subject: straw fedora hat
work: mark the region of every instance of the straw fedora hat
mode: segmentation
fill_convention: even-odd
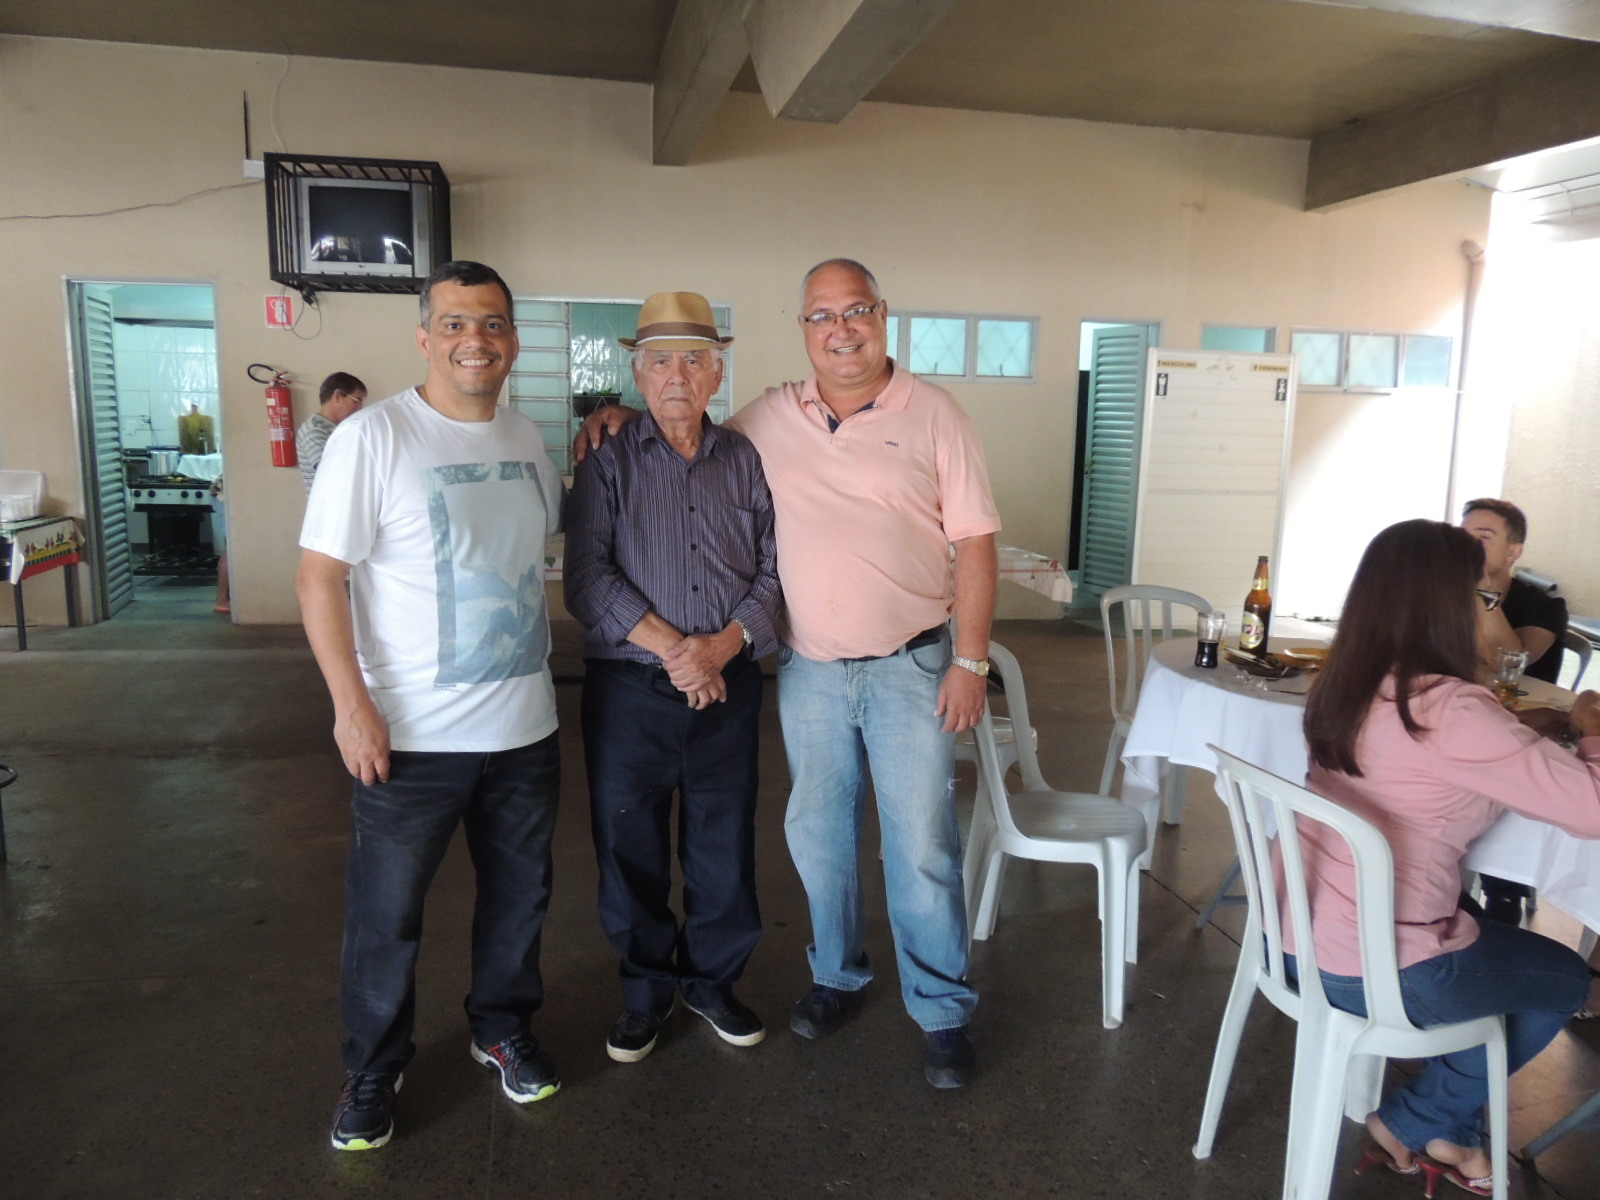
[[[653,349],[679,351],[702,349],[710,346],[725,347],[732,344],[733,337],[719,337],[710,305],[702,295],[690,292],[667,292],[652,295],[641,306],[635,338],[618,337],[619,344],[628,349]]]

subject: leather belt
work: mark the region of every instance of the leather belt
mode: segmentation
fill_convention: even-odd
[[[885,654],[864,656],[843,659],[838,661],[851,662],[872,661],[896,656],[904,652],[908,652],[936,644],[946,629],[946,625],[942,624],[926,630],[914,636],[898,648]]]

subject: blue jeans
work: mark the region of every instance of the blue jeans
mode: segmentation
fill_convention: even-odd
[[[873,975],[865,947],[865,924],[859,856],[859,837],[869,779],[876,792],[882,832],[887,900],[906,1009],[927,1032],[967,1024],[978,997],[966,979],[968,936],[963,894],[960,837],[953,797],[954,735],[944,733],[935,711],[940,684],[952,656],[947,631],[935,644],[877,659],[817,662],[784,645],[779,650],[780,715],[793,785],[785,825],[789,848],[808,895],[814,940],[807,953],[815,982],[851,992],[863,988]]]
[[[346,1034],[342,1054],[347,1072],[398,1073],[414,1055],[415,966],[422,932],[424,897],[458,824],[463,824],[476,875],[477,891],[472,930],[472,981],[465,1007],[474,1041],[488,1047],[523,1031],[544,998],[539,963],[541,933],[550,895],[552,839],[559,795],[559,767],[557,734],[525,747],[493,753],[392,752],[390,780],[369,786],[356,781],[346,884],[346,916],[342,957],[341,1012]]]
[[[1480,937],[1469,947],[1403,968],[1398,976],[1406,1014],[1419,1027],[1427,1028],[1493,1014],[1505,1015],[1509,1072],[1514,1072],[1540,1053],[1588,998],[1588,967],[1573,950],[1531,931],[1480,920]],[[1484,1109],[1488,1099],[1487,1060],[1483,1046],[1424,1060],[1420,1071],[1385,1097],[1377,1114],[1406,1147],[1421,1153],[1432,1138],[1440,1138],[1457,1145],[1475,1147],[1485,1142]],[[1334,1007],[1359,1016],[1367,1015],[1361,977],[1322,973],[1324,990]]]
[[[701,1011],[726,1004],[762,931],[755,884],[754,819],[757,798],[759,722],[763,687],[760,665],[740,654],[723,668],[727,699],[696,712],[659,667],[628,661],[587,659],[581,710],[593,834],[599,870],[599,910],[604,931],[619,955],[624,1005],[630,1010],[661,1014],[669,1010],[680,987],[686,1003]],[[671,910],[674,795],[678,795],[677,850],[683,876],[682,927]]]

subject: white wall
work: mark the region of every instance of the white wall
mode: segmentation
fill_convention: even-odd
[[[864,105],[838,126],[772,121],[757,96],[728,96],[692,167],[651,167],[648,87],[488,72],[295,58],[288,65],[274,115],[288,151],[439,160],[453,181],[455,253],[495,264],[519,293],[613,297],[689,288],[733,304],[738,335],[736,379],[742,393],[807,370],[794,318],[798,280],[812,262],[838,253],[861,258],[878,273],[891,307],[1039,316],[1038,384],[957,387],[987,440],[1007,541],[1059,556],[1066,546],[1080,320],[1133,313],[1162,322],[1165,345],[1197,347],[1202,322],[1430,331],[1460,316],[1460,241],[1487,236],[1485,194],[1452,184],[1424,185],[1325,215],[1299,211],[1307,148],[1303,142],[878,104]],[[327,295],[298,338],[263,328],[263,297],[269,294],[262,190],[241,178],[240,92],[249,92],[257,145],[276,149],[269,118],[285,59],[272,56],[3,37],[0,55],[0,215],[57,214],[56,219],[0,222],[0,260],[13,293],[0,333],[0,454],[6,464],[47,470],[57,511],[84,512],[67,367],[65,277],[214,282],[225,446],[229,466],[235,614],[246,622],[296,620],[292,581],[303,496],[298,473],[269,466],[262,390],[244,377],[247,363],[262,361],[295,373],[297,416],[310,411],[313,384],[332,369],[354,370],[380,396],[416,381],[422,367],[410,335],[416,307],[410,297]],[[44,588],[35,609],[47,621],[58,601]],[[110,216],[64,216],[178,201]],[[1012,597],[1002,612],[1039,611]]]
[[[1512,201],[1497,205],[1485,276],[1481,323],[1487,332],[1475,340],[1471,389],[1486,416],[1480,467],[1462,496],[1499,495],[1520,505],[1529,517],[1529,536],[1522,564],[1561,583],[1572,613],[1600,616],[1600,558],[1594,551],[1600,525],[1600,279],[1600,223],[1566,228],[1530,225]],[[1492,471],[1497,446],[1503,466],[1503,480]]]

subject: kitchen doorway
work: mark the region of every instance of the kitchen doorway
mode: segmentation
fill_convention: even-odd
[[[76,404],[88,512],[92,618],[231,620],[218,572],[226,546],[225,515],[219,493],[223,471],[213,288],[208,284],[69,280]]]

